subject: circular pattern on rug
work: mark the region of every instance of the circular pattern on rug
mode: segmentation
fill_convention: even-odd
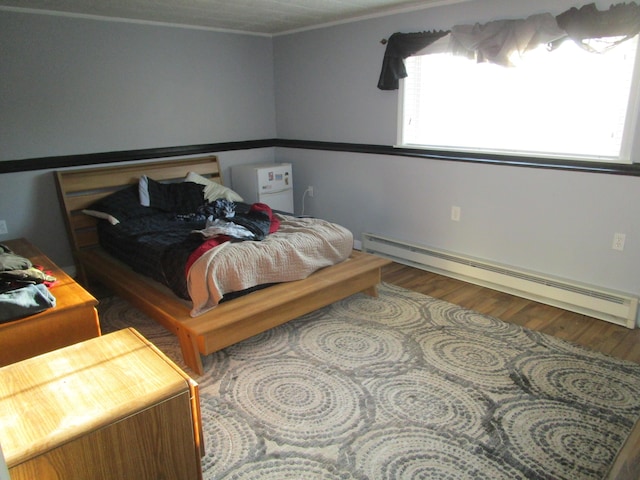
[[[205,356],[201,356],[201,360],[203,365],[204,374],[200,376],[186,367],[180,353],[180,360],[175,362],[179,365],[185,365],[182,367],[185,371],[190,372],[191,377],[196,380],[199,385],[201,391],[210,386],[215,384],[223,377],[230,365],[230,360],[224,349]]]
[[[207,427],[204,431],[205,454],[202,458],[202,467],[205,478],[219,478],[220,474],[240,464],[265,454],[265,446],[263,441],[257,437],[250,425],[225,405],[218,404],[215,398],[201,396],[201,411],[202,421]]]
[[[130,327],[134,328],[148,340],[161,350],[174,361],[181,363],[182,359],[181,352],[175,336],[167,335],[168,331],[149,317],[118,297],[109,297],[111,298],[101,300],[99,304],[100,310],[100,320],[102,333],[105,334]]]
[[[505,335],[482,334],[480,327],[467,330],[458,323],[435,325],[426,319],[422,329],[397,329],[414,337],[424,359],[411,370],[381,378],[375,374],[353,380],[335,367],[300,357],[293,345],[272,357],[284,344],[281,335],[293,344],[298,339],[285,328],[264,343],[256,344],[265,358],[255,360],[246,352],[232,358],[225,350],[204,357],[205,375],[195,378],[199,383],[206,451],[205,479],[219,478],[242,469],[250,478],[261,465],[270,465],[271,460],[295,458],[296,466],[290,478],[309,478],[299,459],[325,462],[326,479],[353,477],[355,464],[370,478],[405,476],[423,478],[520,478],[516,468],[530,478],[602,478],[604,474],[592,475],[574,469],[570,475],[558,475],[558,465],[580,465],[584,462],[601,463],[600,471],[606,471],[638,416],[621,407],[618,415],[606,414],[599,404],[586,400],[589,385],[612,369],[615,387],[603,385],[596,401],[624,404],[625,386],[640,379],[640,365],[614,359],[533,331],[528,335],[539,344],[530,351],[543,360],[550,352],[569,367],[576,364],[563,359],[575,357],[587,370],[596,367],[595,379],[587,381],[576,372],[558,373],[550,366],[537,368],[525,361],[522,337],[506,340]],[[103,333],[133,326],[182,366],[178,338],[121,300],[106,298],[99,305]],[[500,413],[485,423],[487,435],[473,438],[479,421],[463,418],[485,411],[478,406],[466,406],[475,391],[480,392],[476,402],[484,405],[485,399],[494,399],[502,407],[490,406]],[[429,413],[419,410],[428,403],[433,407],[432,416],[451,416],[431,431],[424,442],[420,433],[412,436],[412,428],[421,431],[416,422],[405,420],[410,415],[419,421],[429,421]],[[333,317],[331,306],[290,322],[294,332]],[[444,407],[428,394],[440,396],[447,380],[457,384],[448,395],[453,405]],[[409,292],[401,297],[419,306],[438,301]],[[435,392],[425,392],[409,384],[410,380],[433,382]],[[336,317],[344,323],[371,324],[383,329],[382,322],[368,322],[365,315],[359,319]],[[546,371],[550,377],[523,389],[530,377]],[[219,451],[221,459],[216,465],[216,448],[234,448],[237,443],[244,445],[236,452]],[[282,479],[281,461],[273,470],[273,478]],[[579,396],[585,403],[573,403],[576,411],[569,415],[565,412]],[[381,299],[394,302],[387,290],[381,288]],[[325,472],[312,466],[308,469],[319,479]],[[509,368],[518,363],[521,380]],[[505,366],[502,380],[497,372],[499,365]],[[455,432],[444,425],[449,421],[457,426]],[[512,387],[506,387],[510,373],[513,377]],[[597,423],[604,417],[613,425]],[[561,421],[569,417],[564,433]],[[430,375],[442,377],[441,384]],[[558,401],[548,400],[557,393]],[[261,370],[255,376],[250,369]],[[522,413],[516,411],[522,402]]]
[[[353,469],[367,478],[379,480],[414,479],[423,479],[436,480],[440,479],[479,478],[497,480],[512,480],[526,478],[521,472],[505,463],[492,458],[488,451],[467,441],[463,435],[408,426],[389,426],[369,431],[354,441],[343,453],[344,459]]]
[[[508,342],[518,342],[518,344],[526,348],[533,348],[537,345],[536,341],[529,336],[529,332],[516,324],[512,324],[478,312],[466,309],[457,305],[439,301],[435,301],[425,305],[422,313],[426,316],[430,317],[433,324],[449,327],[458,327],[467,332],[476,332],[481,335]]]
[[[379,297],[374,297],[364,294],[355,295],[347,299],[331,305],[331,317],[336,318],[355,319],[360,320],[365,319],[404,329],[412,329],[424,325],[424,320],[421,315],[419,305],[414,297],[414,293],[391,285],[383,284],[378,287]],[[420,301],[430,297],[421,296]]]
[[[434,373],[418,370],[390,378],[374,379],[364,384],[376,400],[376,423],[392,423],[405,422],[435,429],[441,428],[462,433],[482,442],[489,442],[484,424],[488,422],[494,406],[493,402],[485,397],[477,390],[470,387],[466,388]]]
[[[617,453],[618,449],[629,430],[609,420],[604,420],[587,411],[580,411],[560,402],[531,399],[504,405],[496,414],[507,437],[507,451],[518,462],[535,472],[535,476],[547,478],[602,478]]]
[[[281,355],[290,349],[289,336],[294,329],[293,323],[289,322],[270,329],[224,349],[234,360],[254,360]]]
[[[357,375],[383,375],[398,374],[413,368],[421,357],[420,347],[413,339],[397,330],[373,322],[349,321],[327,317],[310,324],[296,332],[295,348],[301,355],[337,369]]]
[[[314,458],[293,454],[271,456],[260,460],[243,464],[221,479],[227,480],[282,480],[287,479],[296,480],[303,479],[326,480],[366,480],[362,478],[341,469],[320,458]]]
[[[257,364],[249,363],[231,369],[222,380],[220,388],[221,397],[247,416],[258,429],[277,442],[305,446],[327,445],[345,440],[348,436],[356,434],[369,423],[370,417],[366,407],[370,399],[368,394],[360,385],[338,371],[317,366],[311,362],[299,359],[282,357],[277,359],[266,359]]]
[[[512,349],[505,343],[483,338],[476,333],[455,329],[455,334],[449,333],[454,329],[449,329],[445,331],[431,330],[418,338],[426,363],[438,369],[448,375],[454,375],[461,379],[479,387],[490,391],[499,392],[514,390],[516,386],[509,375],[509,363],[519,352]]]
[[[640,376],[640,364],[617,358],[602,353],[588,348],[582,345],[576,344],[566,340],[537,332],[532,332],[541,335],[537,340],[541,348],[549,349],[557,353],[563,353],[588,359],[594,363],[607,365],[613,368],[619,369],[633,376]]]
[[[548,354],[544,356],[534,354],[520,359],[516,362],[514,367],[523,388],[533,393],[541,394],[556,399],[569,400],[591,406],[597,406],[605,410],[625,414],[638,414],[640,410],[637,400],[640,396],[640,384],[627,374],[613,367],[609,368],[601,366],[589,359],[561,354]]]
[[[114,296],[101,299],[98,308],[102,333],[104,334],[131,327],[135,329],[158,348],[173,361],[195,379],[206,378],[208,382],[213,377],[220,377],[226,369],[228,362],[224,353],[219,352],[201,357],[203,368],[207,375],[200,377],[185,364],[177,337],[162,326],[121,298]]]
[[[115,296],[100,299],[97,308],[99,315],[102,333],[105,334],[120,330],[129,326],[139,327],[141,322],[143,327],[145,323],[153,324],[152,320],[147,318],[133,307],[127,302]],[[137,325],[130,325],[131,322]]]

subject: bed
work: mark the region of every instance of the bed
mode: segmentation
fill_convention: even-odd
[[[194,312],[194,302],[176,294],[174,289],[139,271],[107,251],[100,243],[98,230],[109,222],[87,214],[87,209],[114,192],[137,186],[143,175],[162,184],[170,184],[183,180],[189,171],[219,185],[223,184],[217,156],[193,158],[55,171],[59,198],[76,266],[78,281],[88,287],[90,279],[98,281],[148,315],[178,337],[185,364],[197,374],[203,374],[201,355],[209,354],[358,292],[377,295],[376,286],[380,282],[381,268],[390,261],[376,256],[351,250],[344,261],[321,268],[302,279],[271,284],[258,290],[248,289],[242,296]],[[205,265],[205,254],[196,260],[189,272],[199,263]]]

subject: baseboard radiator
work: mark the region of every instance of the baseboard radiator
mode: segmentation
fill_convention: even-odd
[[[366,232],[362,237],[362,251],[382,256],[404,264],[465,281],[603,320],[630,328],[635,328],[638,305],[638,297],[629,294],[610,290],[520,269],[407,242]]]

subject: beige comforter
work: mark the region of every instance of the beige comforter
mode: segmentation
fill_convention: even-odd
[[[339,225],[315,218],[299,218],[283,215],[278,215],[281,225],[279,230],[259,242],[247,241],[234,243],[226,242],[208,251],[195,261],[188,273],[187,284],[193,304],[191,316],[197,316],[215,307],[225,294],[240,291],[258,285],[298,280],[304,279],[316,270],[341,262],[349,256],[353,247],[353,237],[350,231]]]

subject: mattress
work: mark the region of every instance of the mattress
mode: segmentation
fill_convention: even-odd
[[[98,233],[101,246],[109,253],[135,270],[167,286],[179,297],[193,302],[192,316],[197,316],[214,307],[222,301],[261,287],[277,283],[302,279],[319,269],[345,260],[351,252],[353,243],[352,233],[341,226],[321,219],[296,217],[278,214],[280,229],[259,241],[228,241],[203,252],[196,259],[191,255],[200,249],[205,240],[200,233],[205,225],[205,221],[178,217],[170,212],[126,220],[116,225],[99,221]]]

